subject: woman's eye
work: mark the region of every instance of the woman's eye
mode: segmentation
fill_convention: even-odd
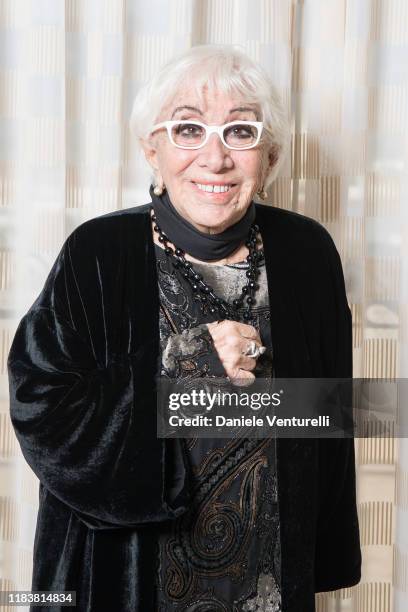
[[[227,132],[227,135],[231,137],[242,139],[252,138],[253,136],[252,130],[251,127],[241,126],[231,127]]]
[[[197,136],[201,135],[203,129],[199,126],[193,125],[180,125],[182,126],[178,126],[176,130],[177,134],[184,136]]]

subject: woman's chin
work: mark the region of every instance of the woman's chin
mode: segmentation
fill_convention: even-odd
[[[214,234],[220,232],[236,222],[236,211],[233,209],[229,215],[227,210],[219,211],[210,210],[212,211],[201,211],[202,214],[195,214],[191,216],[190,221],[192,224],[202,231],[214,230]]]
[[[191,204],[189,212],[190,222],[204,232],[208,228],[215,230],[222,231],[231,225],[237,222],[242,215],[237,206],[236,197],[228,202],[221,203],[211,202],[205,202],[198,200]]]

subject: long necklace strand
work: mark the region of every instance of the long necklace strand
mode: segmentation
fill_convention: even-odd
[[[242,288],[240,297],[233,300],[232,304],[217,296],[211,286],[205,282],[202,275],[195,271],[191,263],[185,259],[185,252],[174,244],[174,249],[167,244],[170,240],[158,225],[156,217],[153,213],[152,218],[154,231],[159,234],[159,242],[164,245],[165,254],[170,260],[174,269],[179,271],[188,282],[192,290],[194,299],[199,302],[202,312],[217,313],[220,319],[240,320],[239,310],[245,305],[245,309],[242,314],[243,321],[248,322],[252,319],[252,308],[256,302],[255,295],[258,288],[257,279],[259,272],[258,268],[264,257],[262,249],[257,250],[257,235],[260,227],[254,223],[250,229],[245,244],[249,251],[247,258],[249,267],[246,273],[246,283]]]

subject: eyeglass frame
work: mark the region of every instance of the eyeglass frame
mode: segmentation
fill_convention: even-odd
[[[208,125],[196,120],[168,120],[154,125],[150,133],[152,134],[159,129],[166,128],[169,140],[175,147],[187,150],[196,150],[203,147],[208,141],[211,134],[216,133],[219,135],[220,139],[224,146],[231,150],[247,150],[256,147],[259,143],[263,130],[265,129],[262,121],[255,121],[235,120],[231,122],[228,122],[220,126],[214,125]],[[232,147],[226,143],[223,133],[227,126],[231,126],[232,125],[248,125],[255,126],[259,132],[255,143],[248,146],[240,147]],[[176,143],[174,140],[171,132],[172,128],[175,124],[184,124],[197,125],[205,129],[206,135],[204,141],[197,146],[184,146]]]

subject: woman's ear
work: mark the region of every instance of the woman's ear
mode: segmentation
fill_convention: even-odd
[[[148,162],[152,169],[157,171],[158,169],[157,150],[152,141],[151,138],[140,138],[139,141],[147,162]]]
[[[269,168],[269,172],[275,166],[279,158],[280,147],[276,145],[273,145],[269,152],[268,158],[269,164],[268,163]]]

